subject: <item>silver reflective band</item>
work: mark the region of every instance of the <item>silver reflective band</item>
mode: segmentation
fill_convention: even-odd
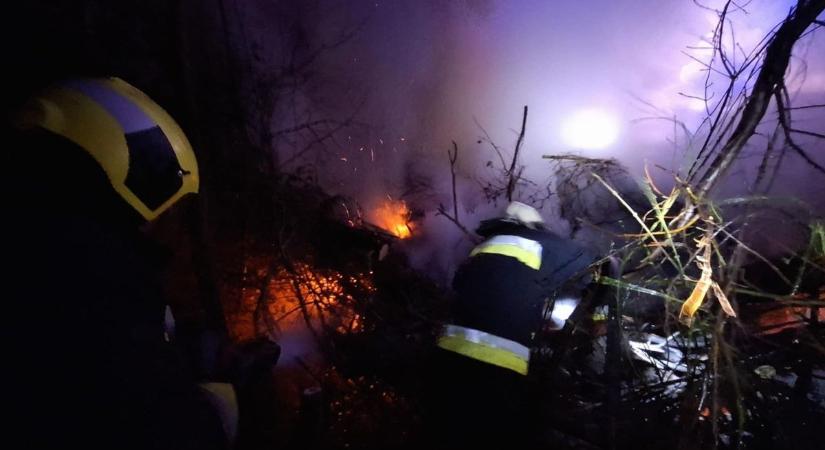
[[[446,325],[443,332],[442,336],[447,337],[455,337],[491,348],[496,348],[508,351],[525,360],[529,360],[530,353],[529,348],[517,342],[493,335],[479,330],[455,325]]]

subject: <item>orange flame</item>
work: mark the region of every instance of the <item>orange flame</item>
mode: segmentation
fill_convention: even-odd
[[[405,202],[402,201],[386,200],[377,207],[372,216],[376,224],[401,239],[405,239],[411,237],[411,230],[409,225],[410,211]]]

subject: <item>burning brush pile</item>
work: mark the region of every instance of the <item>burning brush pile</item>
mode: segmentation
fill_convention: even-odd
[[[254,280],[249,287],[242,287],[240,303],[231,320],[233,339],[241,341],[251,339],[261,334],[282,334],[298,328],[305,328],[315,335],[327,331],[343,334],[357,333],[365,329],[362,318],[355,308],[356,298],[367,298],[375,292],[370,273],[361,272],[348,275],[329,269],[316,269],[306,262],[296,262],[276,267],[271,274],[266,268],[266,255],[248,257],[249,270],[253,272],[246,281]]]
[[[274,387],[270,400],[256,399],[261,415],[277,425],[262,423],[260,441],[283,447],[316,445],[343,448],[357,444],[379,448],[385,445],[397,446],[416,427],[415,396],[408,396],[407,387],[416,384],[415,372],[408,369],[429,349],[435,320],[443,314],[445,295],[430,282],[410,269],[401,253],[394,248],[404,239],[413,238],[412,214],[406,204],[388,198],[366,212],[342,198],[327,196],[318,190],[296,182],[282,186],[273,211],[284,211],[260,229],[250,232],[234,249],[240,270],[224,278],[225,311],[232,339],[239,342],[266,336],[281,344],[282,353],[271,381]]]

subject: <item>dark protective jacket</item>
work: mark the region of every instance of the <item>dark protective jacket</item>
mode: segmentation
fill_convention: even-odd
[[[16,218],[5,235],[6,263],[6,316],[2,339],[6,361],[3,372],[10,427],[6,437],[31,448],[122,448],[217,449],[225,446],[221,425],[177,348],[164,337],[164,303],[159,280],[165,257],[128,219],[121,221],[102,199],[85,208],[82,203],[91,195],[82,185],[97,186],[101,196],[106,185],[92,180],[101,171],[85,170],[63,157],[70,152],[55,151],[53,160],[46,151],[31,149],[5,181],[10,182],[5,204]],[[60,169],[77,178],[61,187],[47,185],[52,174]],[[44,159],[39,163],[28,156]]]
[[[453,283],[456,299],[452,309],[452,325],[479,331],[516,343],[529,349],[534,334],[541,328],[543,311],[546,302],[573,277],[579,275],[578,283],[587,276],[586,269],[595,259],[595,255],[575,242],[548,231],[531,229],[519,224],[503,220],[484,221],[478,232],[485,238],[484,242],[475,248],[468,259],[458,270]]]
[[[46,232],[37,243],[28,242],[28,254],[18,254],[14,262],[27,272],[15,280],[17,290],[9,300],[15,302],[16,323],[12,329],[14,352],[17,356],[11,369],[17,378],[13,384],[19,405],[15,413],[24,426],[15,431],[37,448],[68,448],[77,444],[84,448],[224,448],[221,426],[176,347],[164,338],[164,305],[157,280],[160,261],[149,243],[135,235],[124,235],[83,220],[62,221],[49,223],[50,231],[36,224],[31,231]]]

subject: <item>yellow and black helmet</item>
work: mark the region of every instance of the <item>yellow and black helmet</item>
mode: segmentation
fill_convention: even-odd
[[[198,164],[190,144],[178,124],[157,104],[141,91],[118,78],[72,80],[51,87],[39,93],[25,106],[17,125],[25,129],[41,128],[71,141],[85,151],[101,166],[117,194],[145,219],[151,221],[188,193],[197,193],[199,185]]]

